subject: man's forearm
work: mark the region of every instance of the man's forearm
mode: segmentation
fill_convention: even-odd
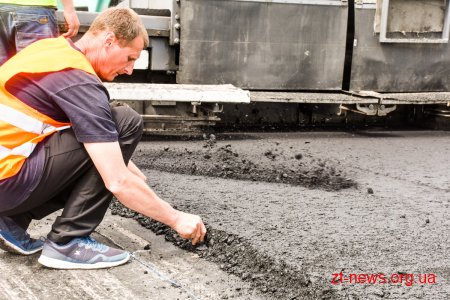
[[[130,160],[127,167],[132,173],[136,175],[144,181],[147,181],[147,178],[137,166]]]
[[[112,193],[116,196],[119,201],[129,208],[153,219],[161,222],[171,227],[173,227],[176,221],[178,211],[173,208],[170,204],[163,200],[140,178],[136,175],[130,172],[130,175],[126,177],[125,181],[116,186],[109,187]]]

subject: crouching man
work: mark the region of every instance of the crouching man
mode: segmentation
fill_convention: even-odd
[[[100,79],[111,81],[118,75],[132,73],[134,63],[149,42],[148,35],[137,14],[128,8],[110,8],[99,15],[84,36],[75,43],[63,37],[42,40],[32,44],[7,61],[0,69],[0,248],[13,253],[28,255],[42,250],[39,262],[47,267],[65,269],[79,268],[90,269],[116,266],[127,262],[130,257],[128,252],[106,246],[92,239],[90,235],[101,222],[114,195],[124,205],[138,212],[168,225],[194,244],[204,239],[206,229],[200,217],[176,210],[156,195],[147,185],[145,176],[130,159],[142,135],[143,125],[141,117],[131,109],[124,106],[110,109],[108,94]],[[40,219],[62,208],[62,213],[55,220],[45,241],[31,238],[26,230],[33,219]]]

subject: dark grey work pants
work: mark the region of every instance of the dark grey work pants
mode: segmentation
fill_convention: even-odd
[[[72,128],[54,134],[45,141],[46,158],[43,176],[38,186],[23,203],[6,214],[24,228],[27,228],[32,219],[40,219],[62,208],[62,214],[56,218],[48,237],[52,241],[63,244],[68,242],[75,237],[90,235],[102,221],[113,196],[106,188],[100,176],[83,145],[76,140]],[[112,113],[119,135],[119,142],[126,165],[131,157],[142,135],[143,125],[141,116],[127,106],[112,107]]]

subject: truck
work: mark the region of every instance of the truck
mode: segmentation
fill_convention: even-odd
[[[131,7],[140,15],[151,40],[151,46],[143,52],[130,78],[120,77],[114,83],[105,83],[113,101],[126,103],[142,114],[148,131],[159,131],[215,125],[240,126],[298,126],[361,123],[413,122],[417,124],[447,124],[450,117],[450,48],[449,43],[450,11],[449,0],[197,0],[114,0],[101,2],[103,9],[109,6]],[[86,31],[98,11],[78,11],[81,24],[80,32]]]

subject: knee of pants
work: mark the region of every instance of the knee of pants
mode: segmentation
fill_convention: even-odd
[[[116,106],[111,109],[113,118],[116,124],[120,139],[137,135],[138,139],[142,135],[144,126],[143,120],[141,115],[140,115],[134,110],[127,105],[123,105],[121,106]]]

